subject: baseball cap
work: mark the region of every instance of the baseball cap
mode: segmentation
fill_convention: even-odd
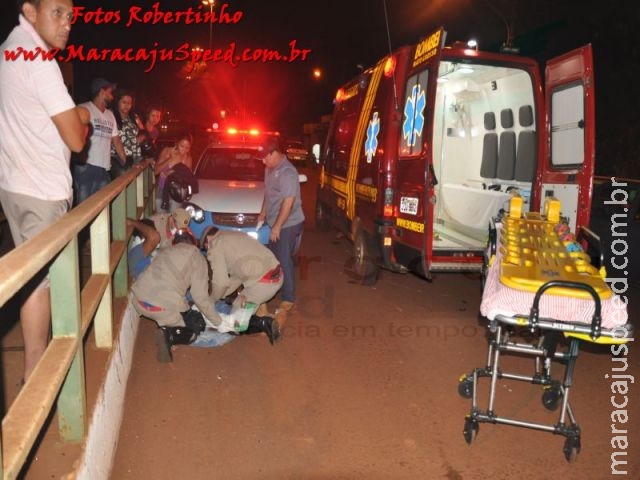
[[[91,87],[91,92],[94,97],[101,89],[105,89],[111,87],[115,89],[118,85],[103,78],[96,78],[92,80]]]
[[[174,220],[177,229],[182,229],[188,227],[189,223],[191,219],[191,216],[188,211],[183,208],[177,208],[172,211],[172,216]]]
[[[175,233],[172,242],[172,246],[181,243],[185,243],[190,244],[195,246],[197,245],[197,241],[192,231],[188,228],[179,228]]]
[[[279,140],[274,138],[275,139],[270,139],[265,143],[261,146],[262,156],[263,158],[275,151],[281,151],[280,148],[280,144]]]

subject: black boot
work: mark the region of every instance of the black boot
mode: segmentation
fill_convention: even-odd
[[[239,333],[246,334],[265,333],[268,337],[269,340],[272,345],[281,339],[281,332],[277,320],[267,316],[261,317],[252,314],[247,330]]]
[[[185,325],[195,333],[196,337],[206,329],[206,323],[203,316],[201,312],[196,310],[191,309],[181,313]]]
[[[199,333],[197,333],[189,327],[159,327],[156,332],[157,360],[162,363],[172,362],[171,346],[178,344],[189,344],[196,340]]]

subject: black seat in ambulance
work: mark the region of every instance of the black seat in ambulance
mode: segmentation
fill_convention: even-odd
[[[507,108],[500,111],[501,126],[504,130],[500,133],[499,142],[498,154],[497,177],[501,180],[509,181],[514,179],[516,150],[516,135],[513,129],[514,125],[513,112],[511,108]]]
[[[537,154],[537,132],[532,129],[534,122],[532,105],[522,105],[519,110],[519,123],[522,129],[518,135],[515,172],[515,181],[532,182],[534,177]]]
[[[484,115],[484,125],[485,133],[483,138],[482,159],[481,161],[480,176],[486,179],[495,179],[497,174],[498,154],[498,136],[495,130],[496,124],[495,114],[492,112],[486,112]]]

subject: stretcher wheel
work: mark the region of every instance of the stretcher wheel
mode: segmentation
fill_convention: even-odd
[[[469,418],[465,420],[463,433],[466,443],[470,445],[474,442],[479,430],[479,425],[477,421]]]
[[[569,463],[574,463],[576,460],[581,448],[580,436],[572,436],[566,438],[565,443],[563,448],[563,452],[566,459]]]
[[[553,411],[557,409],[559,400],[561,397],[561,393],[559,389],[555,388],[550,388],[545,390],[542,396],[542,402],[544,407],[548,410]]]
[[[473,380],[465,377],[459,383],[458,388],[458,392],[461,397],[469,399],[473,396]]]

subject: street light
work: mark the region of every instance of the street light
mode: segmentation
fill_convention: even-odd
[[[215,4],[215,0],[202,0],[202,4],[209,7],[210,14],[209,21],[209,50],[211,50],[212,46],[212,24],[213,26],[212,18],[212,14],[213,8]]]

